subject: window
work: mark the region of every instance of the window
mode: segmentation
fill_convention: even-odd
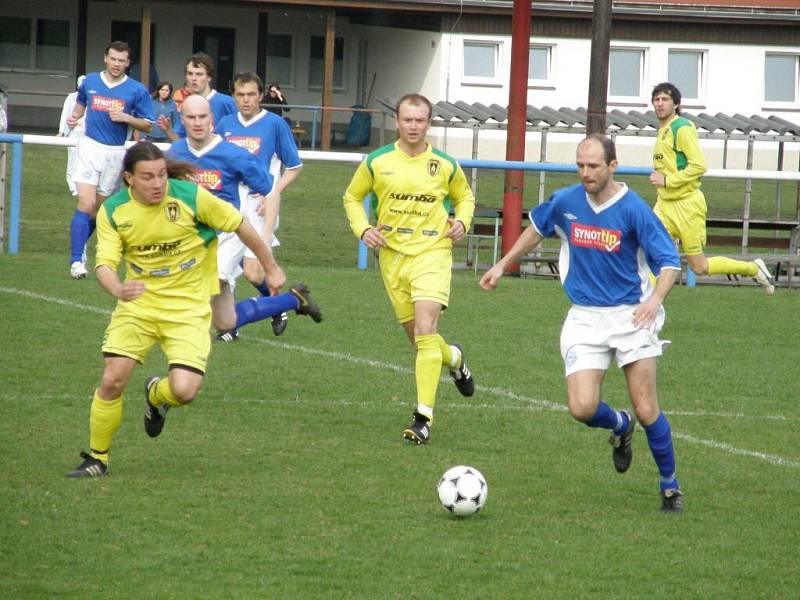
[[[704,52],[700,51],[678,50],[669,50],[668,57],[668,81],[674,84],[681,92],[683,99],[700,99],[702,95],[703,85]]]
[[[611,49],[609,59],[609,96],[617,97],[638,98],[642,96],[644,73],[645,51],[640,49]]]
[[[309,76],[309,87],[321,88],[323,83],[324,65],[324,56],[325,38],[322,36],[312,36],[310,47]],[[334,59],[333,88],[338,89],[344,89],[344,38],[336,37],[334,41]]]
[[[540,85],[548,85],[552,83],[553,46],[529,46],[528,84],[529,86]]]
[[[785,54],[765,54],[764,83],[764,100],[768,102],[797,104],[798,100],[798,56]]]
[[[267,39],[266,46],[266,71],[268,80],[278,82],[282,85],[291,85],[293,81],[292,74],[292,36],[284,34],[270,34]]]
[[[71,48],[70,22],[66,20],[0,16],[0,67],[31,69],[51,71],[69,71],[71,67]]]
[[[498,77],[499,67],[500,44],[496,42],[465,41],[463,49],[463,82],[470,84],[487,84],[500,85]]]

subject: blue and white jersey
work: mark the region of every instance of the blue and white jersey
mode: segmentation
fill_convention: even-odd
[[[263,110],[249,121],[245,121],[240,113],[225,116],[214,129],[228,141],[244,148],[264,162],[274,178],[279,178],[282,164],[288,169],[302,168],[302,162],[299,156],[294,138],[288,125],[284,119],[273,113]]]
[[[607,307],[638,304],[652,294],[652,286],[649,279],[650,272],[659,275],[662,269],[680,269],[679,257],[673,241],[661,222],[647,204],[624,184],[616,195],[601,205],[596,205],[588,197],[581,183],[556,191],[547,202],[534,208],[529,215],[535,229],[544,237],[556,235],[562,240],[559,261],[560,275],[565,292],[573,304],[592,307]]]
[[[115,110],[120,110],[135,117],[145,119],[151,122],[155,120],[150,95],[142,84],[126,76],[116,83],[108,84],[102,73],[95,72],[87,75],[78,90],[77,103],[85,107],[85,133],[87,137],[101,144],[112,146],[123,146],[128,136],[128,125],[124,123],[116,123],[111,120],[108,113]]]
[[[210,105],[213,117],[213,121],[212,125],[215,132],[220,132],[217,125],[226,115],[235,114],[238,109],[232,97],[212,89],[206,98]],[[181,119],[179,117],[178,122],[173,131],[177,135],[182,138],[186,136],[185,128]]]
[[[201,150],[195,150],[189,144],[187,139],[183,138],[173,143],[167,153],[170,158],[190,162],[197,168],[192,180],[218,197],[231,203],[238,209],[240,208],[240,184],[244,184],[255,193],[266,195],[272,190],[273,180],[266,168],[257,158],[241,148],[224,140],[218,135],[214,135],[211,142]]]

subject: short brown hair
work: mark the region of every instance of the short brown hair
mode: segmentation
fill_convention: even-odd
[[[403,96],[397,101],[395,109],[396,114],[399,115],[399,109],[402,104],[407,103],[413,105],[426,105],[429,111],[428,120],[431,120],[432,116],[432,104],[428,98],[418,93],[411,93]]]
[[[240,72],[235,75],[231,84],[231,92],[234,92],[237,84],[256,83],[259,94],[264,94],[264,86],[260,77],[255,72]]]
[[[118,41],[113,41],[106,47],[105,52],[105,56],[108,56],[109,51],[113,49],[118,52],[123,52],[127,53],[129,60],[131,56],[131,51],[130,47],[127,43],[123,41],[117,40]]]
[[[210,79],[214,79],[215,73],[214,61],[209,55],[203,52],[197,52],[187,59],[185,64],[185,68],[190,64],[195,67],[203,67],[206,71],[207,74]]]

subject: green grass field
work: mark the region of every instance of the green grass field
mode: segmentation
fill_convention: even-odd
[[[114,302],[91,277],[74,283],[67,274],[68,223],[74,207],[63,182],[64,150],[26,147],[22,250],[18,256],[0,255],[1,383],[0,598],[321,598],[689,598],[708,599],[797,598],[800,581],[797,558],[800,478],[798,343],[799,292],[779,288],[771,298],[754,287],[676,288],[668,299],[664,337],[674,342],[659,364],[660,399],[673,425],[679,476],[686,495],[686,511],[679,516],[659,514],[657,473],[641,430],[634,436],[634,465],[624,477],[614,472],[605,434],[573,422],[566,412],[558,335],[568,304],[557,281],[506,278],[495,293],[481,292],[471,271],[454,274],[451,308],[442,317],[441,332],[464,346],[479,389],[472,399],[461,398],[448,380],[441,383],[431,444],[420,448],[403,444],[400,436],[414,406],[413,355],[393,317],[377,270],[356,270],[356,247],[339,201],[353,168],[311,162],[284,200],[279,256],[291,281],[306,280],[324,310],[322,324],[293,316],[284,337],[273,337],[268,325],[248,327],[237,344],[214,345],[205,387],[193,406],[169,414],[163,435],[154,441],[142,432],[142,384],[148,374],[164,372],[164,358],[156,348],[134,375],[127,394],[123,424],[113,443],[110,476],[94,482],[64,478],[88,443],[88,406],[102,370],[100,342]],[[489,480],[486,510],[463,521],[439,507],[435,484],[447,467],[474,464]],[[624,378],[615,368],[607,376],[604,398],[617,407],[627,406]]]

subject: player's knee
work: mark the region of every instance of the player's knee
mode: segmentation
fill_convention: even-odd
[[[584,423],[588,421],[593,417],[597,410],[596,404],[584,398],[568,398],[568,409],[573,419]]]
[[[185,405],[191,403],[199,393],[201,385],[199,383],[187,382],[171,382],[171,388],[175,397],[180,404]]]
[[[642,425],[650,425],[657,419],[660,412],[660,409],[657,402],[641,402],[635,406],[635,411],[637,419]]]
[[[104,398],[112,399],[121,397],[127,382],[126,379],[110,369],[106,369],[103,374],[101,381],[100,394]]]

